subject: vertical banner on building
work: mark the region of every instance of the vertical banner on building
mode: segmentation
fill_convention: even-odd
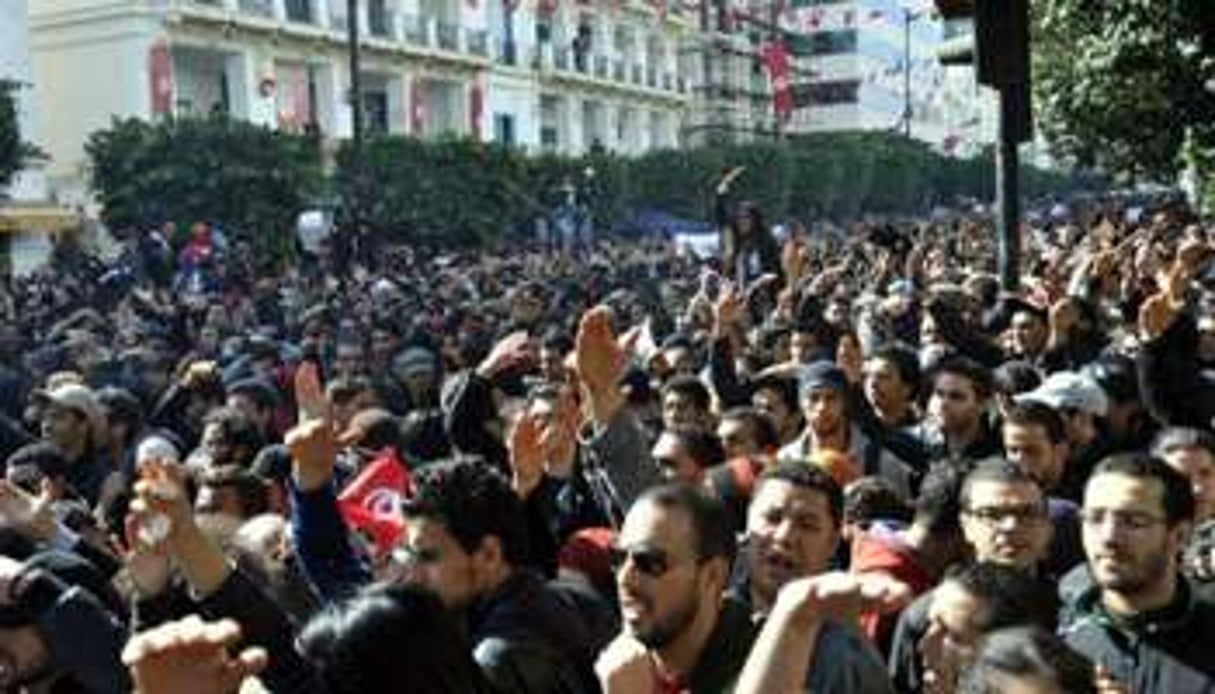
[[[423,134],[425,119],[425,84],[423,79],[419,77],[414,77],[411,82],[410,99],[410,130],[412,135],[419,136]]]
[[[782,41],[776,40],[766,44],[762,50],[762,57],[768,72],[772,91],[774,111],[780,120],[788,120],[793,110],[793,100],[789,82],[790,70],[790,60],[788,51]]]
[[[160,115],[172,113],[174,83],[172,57],[168,42],[162,39],[157,41],[150,49],[149,58],[149,70],[152,113]]]
[[[479,79],[475,77],[470,89],[469,100],[470,134],[474,140],[479,141],[482,139],[482,125],[484,106],[484,91]]]

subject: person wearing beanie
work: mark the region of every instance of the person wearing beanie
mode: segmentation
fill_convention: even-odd
[[[800,403],[805,420],[805,427],[797,439],[781,448],[777,459],[808,462],[822,450],[831,450],[848,456],[857,463],[861,475],[878,475],[888,480],[896,487],[903,498],[910,499],[914,492],[914,471],[907,463],[864,433],[849,411],[847,400],[848,381],[844,371],[832,362],[823,360],[812,363],[801,370],[799,384]]]

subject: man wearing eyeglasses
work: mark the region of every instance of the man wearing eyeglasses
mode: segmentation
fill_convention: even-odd
[[[1211,657],[1210,644],[1215,642],[1215,607],[1196,598],[1180,569],[1180,555],[1192,525],[1195,501],[1187,479],[1162,461],[1143,454],[1128,454],[1109,457],[1097,465],[1085,488],[1082,512],[1083,539],[1093,585],[1073,599],[1064,635],[1070,646],[1097,663],[1104,679],[1111,680],[1134,692],[1165,692],[1180,694],[1215,691],[1215,658]]]
[[[999,458],[981,462],[966,477],[961,490],[961,527],[975,563],[1007,566],[1031,574],[1036,573],[1047,558],[1054,528],[1048,516],[1046,498],[1037,481],[1020,465]],[[894,633],[888,667],[898,692],[919,692],[923,686],[925,666],[922,658],[921,644],[932,623],[932,611],[944,612],[954,596],[939,587],[915,600],[900,616]]]

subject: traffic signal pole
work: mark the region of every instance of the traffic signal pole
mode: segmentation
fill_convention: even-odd
[[[1016,125],[1018,105],[1015,100],[1022,98],[1023,91],[1014,87],[1004,86],[999,89],[999,116],[998,131],[999,139],[996,152],[996,196],[998,247],[998,266],[1001,288],[1008,292],[1017,292],[1020,286],[1021,243],[1020,234],[1020,208],[1018,135]]]

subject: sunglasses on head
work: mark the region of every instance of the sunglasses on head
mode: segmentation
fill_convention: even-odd
[[[613,547],[609,550],[613,568],[618,571],[623,568],[626,562],[631,561],[634,567],[641,573],[652,578],[661,578],[670,568],[670,562],[667,553],[663,550],[651,548],[644,548],[630,549]]]

